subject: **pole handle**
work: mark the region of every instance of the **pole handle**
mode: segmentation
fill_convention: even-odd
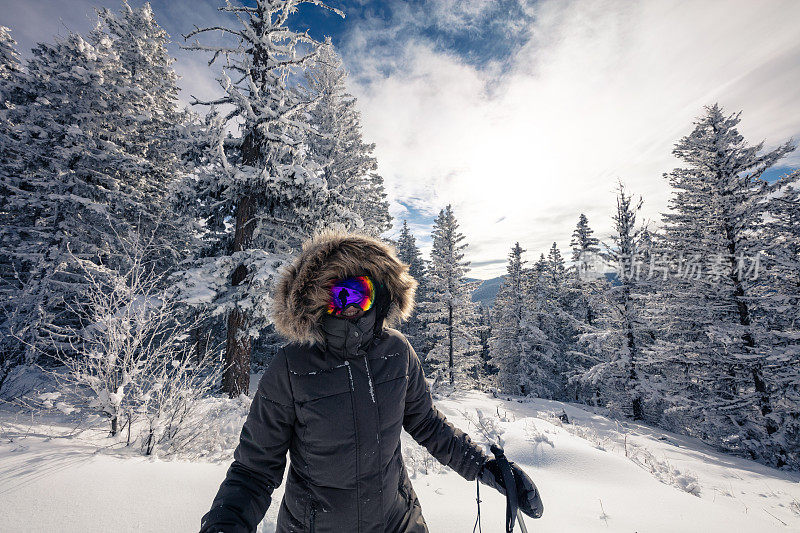
[[[513,533],[514,525],[516,519],[519,513],[515,479],[510,465],[504,454],[504,450],[493,443],[489,448],[494,455],[503,478],[503,482],[505,487],[507,503],[506,510],[506,533]]]

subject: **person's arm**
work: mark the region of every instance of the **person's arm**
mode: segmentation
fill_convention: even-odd
[[[467,480],[474,480],[487,460],[487,456],[479,446],[472,442],[468,435],[452,425],[434,405],[418,356],[406,338],[409,353],[408,387],[407,389],[403,425],[405,429],[416,441],[427,449],[439,462],[450,467]]]
[[[281,484],[286,464],[286,454],[291,440],[295,415],[284,351],[279,350],[262,377],[240,436],[240,441],[234,453],[234,459],[213,501],[211,509],[201,520],[201,533],[254,533],[257,526],[264,516],[270,504],[272,491]]]

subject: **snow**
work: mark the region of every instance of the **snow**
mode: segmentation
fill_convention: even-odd
[[[522,466],[540,488],[545,506],[543,519],[525,521],[531,532],[581,531],[676,532],[755,532],[800,530],[800,480],[796,473],[780,471],[746,460],[718,453],[698,440],[627,422],[617,421],[592,412],[587,407],[545,400],[496,399],[483,392],[469,391],[435,399],[447,418],[482,444],[488,443],[484,435],[502,439],[508,457]],[[246,397],[233,400],[214,399],[213,436],[198,446],[217,450],[203,458],[196,451],[174,460],[146,459],[120,446],[108,446],[110,439],[87,430],[67,436],[70,427],[68,417],[54,409],[33,421],[3,406],[0,410],[0,522],[4,532],[196,531],[226,471],[247,407]],[[412,481],[431,532],[471,531],[475,520],[475,482],[468,482],[438,464],[404,433],[403,444]],[[502,532],[505,509],[504,497],[485,486],[480,487],[482,526],[484,532]],[[259,532],[273,532],[279,503],[284,491],[279,488]],[[572,423],[564,424],[556,417],[564,411]]]

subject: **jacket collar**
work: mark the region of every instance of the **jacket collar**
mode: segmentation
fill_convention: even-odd
[[[356,358],[363,351],[365,352],[375,337],[374,333],[376,313],[374,305],[367,313],[357,319],[338,318],[331,315],[324,315],[320,321],[320,326],[324,336],[323,350],[344,359]]]

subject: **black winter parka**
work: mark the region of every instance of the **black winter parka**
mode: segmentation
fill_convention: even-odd
[[[403,428],[438,460],[469,480],[475,479],[487,458],[484,452],[435,408],[418,356],[402,333],[384,324],[387,319],[397,319],[409,315],[415,283],[390,246],[368,236],[325,232],[304,245],[303,253],[281,280],[276,301],[279,310],[295,309],[290,314],[317,312],[316,304],[328,305],[324,292],[314,304],[302,281],[316,278],[317,282],[365,273],[380,281],[379,299],[370,311],[357,320],[338,319],[320,313],[303,328],[291,330],[276,319],[277,330],[293,340],[281,348],[261,378],[228,473],[202,523],[202,532],[249,533],[255,531],[271,502],[272,491],[282,483],[287,453],[290,461],[284,496],[278,512],[277,533],[294,532],[338,533],[343,532],[426,532],[427,528],[401,456],[400,435]],[[282,316],[298,328],[297,316]]]

